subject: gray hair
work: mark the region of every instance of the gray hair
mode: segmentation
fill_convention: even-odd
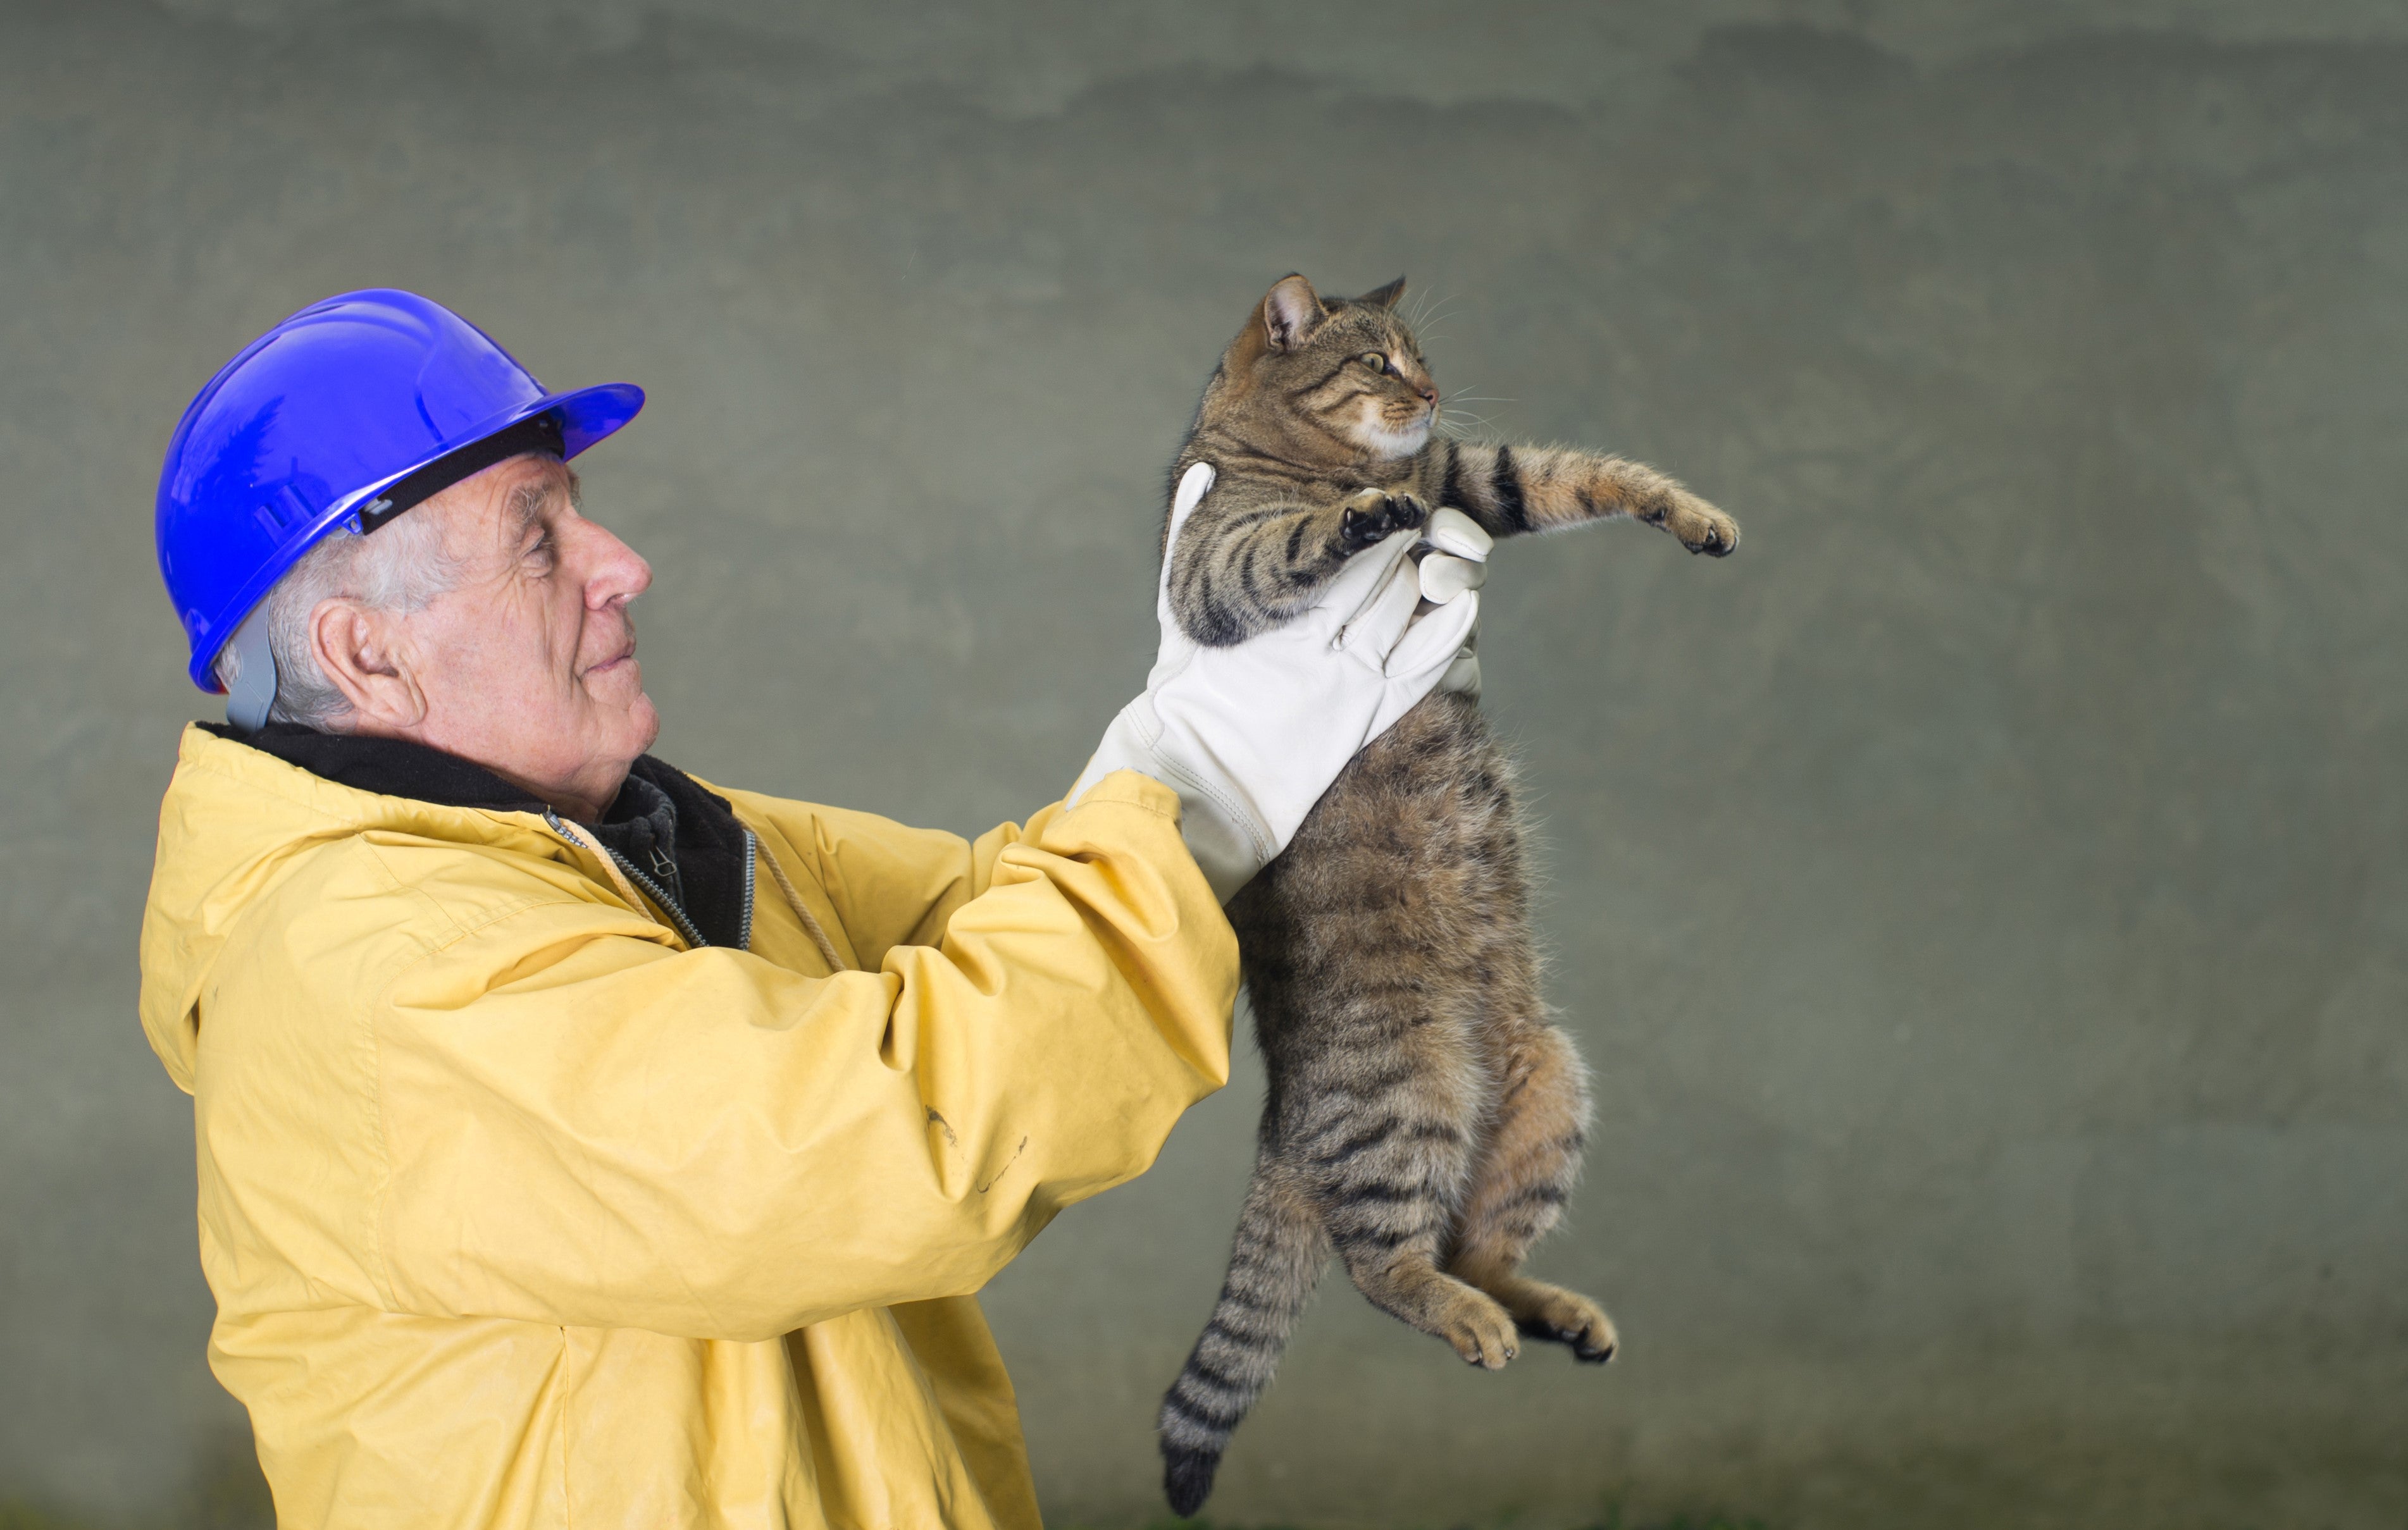
[[[326,733],[349,732],[351,706],[317,661],[311,643],[310,616],[322,601],[340,598],[370,610],[409,612],[422,608],[455,586],[463,565],[443,544],[441,520],[405,512],[370,535],[338,531],[322,540],[280,579],[262,602],[276,674],[276,693],[268,721],[294,722]],[[236,644],[229,643],[215,664],[218,677],[231,691],[242,665]]]

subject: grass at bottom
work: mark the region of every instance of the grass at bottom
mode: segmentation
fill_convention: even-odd
[[[221,1501],[222,1495],[202,1494],[203,1501],[186,1506],[182,1512],[169,1515],[163,1530],[266,1530],[269,1511],[262,1504]],[[1668,1518],[1630,1519],[1619,1509],[1609,1509],[1603,1518],[1590,1523],[1583,1530],[1770,1530],[1766,1521],[1751,1517],[1676,1514]],[[18,1500],[0,1499],[0,1530],[103,1530],[92,1521],[74,1515],[53,1513]],[[1211,1521],[1163,1518],[1149,1522],[1144,1530],[1240,1530],[1237,1525],[1217,1526]],[[1306,1530],[1301,1526],[1255,1523],[1242,1530]],[[1462,1524],[1451,1530],[1476,1530],[1472,1524]],[[1054,1530],[1081,1530],[1078,1526],[1059,1525]]]

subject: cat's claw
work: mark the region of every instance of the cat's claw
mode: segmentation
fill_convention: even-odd
[[[1340,540],[1348,554],[1365,550],[1400,530],[1418,530],[1428,520],[1428,508],[1412,493],[1390,494],[1381,490],[1365,488],[1349,498],[1341,514]]]

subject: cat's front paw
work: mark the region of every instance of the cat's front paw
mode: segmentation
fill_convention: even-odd
[[[1340,533],[1340,545],[1349,555],[1369,547],[1398,531],[1419,529],[1428,519],[1428,508],[1412,493],[1390,494],[1381,490],[1366,488],[1350,496],[1342,511]]]
[[[1710,503],[1684,492],[1677,496],[1664,524],[1691,552],[1724,557],[1735,551],[1740,541],[1740,530],[1733,519]]]

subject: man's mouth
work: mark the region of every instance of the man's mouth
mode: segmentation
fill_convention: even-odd
[[[637,649],[636,641],[631,637],[622,651],[606,660],[590,666],[586,672],[589,676],[610,671],[633,659]]]

